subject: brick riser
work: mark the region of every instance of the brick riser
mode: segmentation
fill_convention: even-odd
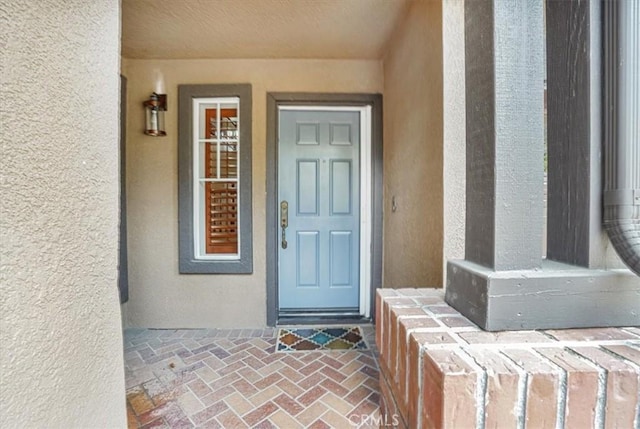
[[[532,331],[488,332],[482,331],[444,302],[442,291],[431,289],[380,289],[376,298],[376,339],[380,353],[380,377],[382,422],[395,427],[416,429],[437,428],[493,428],[498,427],[565,428],[613,427],[622,428],[640,428],[640,327]]]

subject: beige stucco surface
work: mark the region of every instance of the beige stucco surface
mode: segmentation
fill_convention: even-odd
[[[257,327],[266,325],[266,257],[265,253],[266,225],[265,216],[266,168],[266,92],[346,92],[377,93],[383,90],[382,67],[380,61],[358,60],[349,61],[339,60],[136,60],[124,59],[123,72],[128,79],[127,198],[128,220],[130,300],[124,307],[126,325],[140,327],[189,328],[220,327]],[[177,85],[197,83],[251,83],[253,96],[253,253],[254,273],[250,275],[182,275],[178,273]],[[144,117],[142,102],[155,90],[168,93],[167,136],[162,139],[143,135]]]
[[[383,287],[418,287],[442,285],[443,202],[443,157],[442,22],[442,6],[440,2],[414,1],[405,19],[397,28],[384,59],[384,260]],[[392,200],[395,196],[397,210],[392,212]]]
[[[0,425],[4,428],[111,428],[126,427],[124,371],[120,311],[117,287],[118,218],[119,58],[119,2],[115,0],[91,1],[32,0],[16,2],[2,1],[0,5],[1,87],[1,125],[0,186],[2,190],[0,220],[1,293],[0,298]]]
[[[443,104],[444,125],[443,134],[444,147],[443,158],[444,202],[443,271],[443,284],[446,288],[446,264],[448,259],[464,259],[466,196],[465,183],[466,169],[465,96],[464,1],[444,1],[442,10],[443,20]]]

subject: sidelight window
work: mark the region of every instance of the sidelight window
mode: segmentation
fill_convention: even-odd
[[[185,273],[251,273],[251,90],[249,85],[181,85],[180,90],[180,140],[179,145],[180,205],[180,272]]]
[[[239,166],[239,128],[240,120],[238,108],[239,98],[213,98],[211,99],[193,99],[193,109],[199,113],[194,118],[194,129],[199,130],[199,136],[194,142],[194,154],[194,169],[197,173],[194,179],[198,194],[194,202],[194,210],[196,229],[194,242],[197,259],[239,259],[239,201],[238,188]]]

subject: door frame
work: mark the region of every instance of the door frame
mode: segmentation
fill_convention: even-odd
[[[361,267],[360,307],[361,313],[356,319],[371,320],[374,314],[375,290],[381,286],[382,276],[382,136],[382,94],[291,93],[267,93],[267,146],[266,216],[267,310],[267,325],[273,326],[277,325],[279,316],[278,299],[278,234],[279,230],[278,219],[278,134],[279,108],[295,106],[302,109],[314,107],[332,107],[341,108],[350,107],[358,111],[370,106],[371,129],[367,131],[370,145],[368,165],[362,165],[362,170],[368,170],[370,179],[369,183],[361,183],[361,203],[368,200],[368,208],[361,207],[361,212],[365,218],[360,220],[369,222],[366,233],[370,238],[368,267]],[[328,318],[317,317],[317,321],[340,321],[341,318]],[[361,163],[365,143],[366,137],[361,135]],[[305,323],[315,322],[311,317],[295,319]],[[361,235],[361,250],[365,242],[365,237]],[[365,254],[361,253],[361,260]],[[362,212],[367,208],[367,213]]]

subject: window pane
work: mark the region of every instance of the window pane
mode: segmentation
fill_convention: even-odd
[[[220,148],[219,164],[220,178],[238,178],[238,146],[237,142],[222,142],[218,144]]]
[[[217,138],[217,115],[218,103],[200,103],[198,115],[199,130],[198,137],[200,140]]]
[[[203,215],[204,219],[204,245],[206,254],[238,254],[238,203],[237,182],[206,182],[202,188],[205,192],[204,199]]]
[[[229,103],[220,105],[220,139],[238,139],[238,128],[239,122],[237,104],[235,103],[232,104]]]
[[[218,179],[217,168],[217,143],[203,142],[198,145],[198,170],[199,172],[198,177],[201,179]]]

